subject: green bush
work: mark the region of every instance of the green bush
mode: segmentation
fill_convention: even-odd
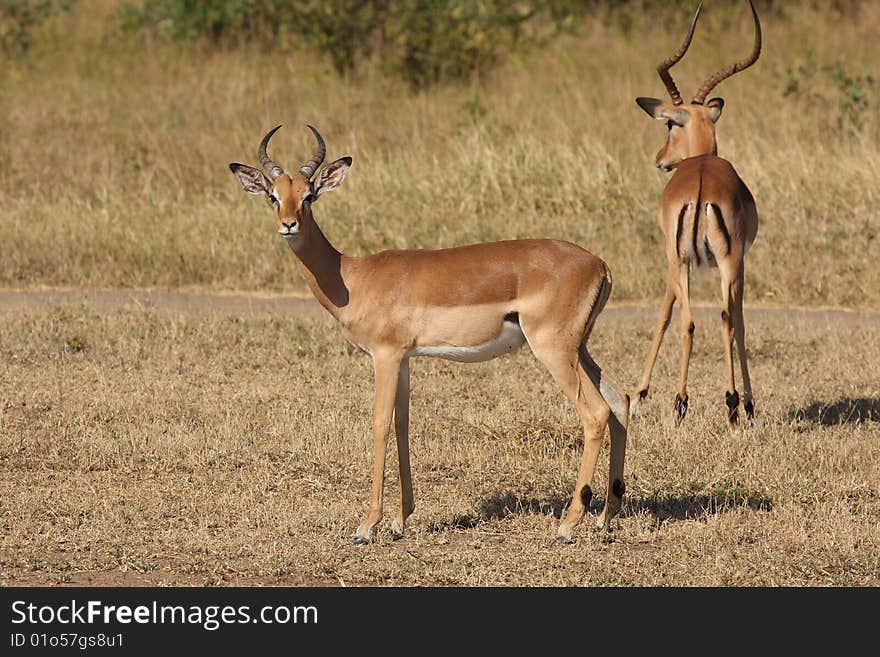
[[[54,15],[71,9],[76,0],[0,0],[0,46],[7,57],[17,57],[25,54],[32,44],[33,36],[33,31]]]
[[[560,8],[571,0],[537,0],[512,4],[504,0],[307,0],[297,2],[242,0],[143,0],[139,3],[123,5],[118,12],[119,25],[128,32],[143,32],[153,37],[173,40],[244,41],[261,43],[270,48],[283,47],[288,40],[305,41],[327,56],[340,74],[352,71],[359,59],[378,53],[384,69],[401,76],[415,88],[462,78],[489,68],[499,60],[501,54],[534,41],[534,33],[524,30],[524,25],[540,16],[550,23],[567,12]]]
[[[649,15],[654,23],[684,25],[696,5],[696,0],[459,0],[136,0],[131,4],[123,4],[118,11],[119,23],[124,30],[176,41],[204,39],[210,42],[255,42],[265,49],[283,48],[290,43],[307,43],[327,57],[340,75],[352,71],[359,60],[376,54],[384,70],[404,78],[415,90],[437,83],[464,79],[491,69],[506,54],[539,44],[566,29],[572,29],[598,17],[628,36]],[[744,0],[734,0],[712,7],[712,14],[724,25],[740,19],[746,10]],[[802,0],[755,0],[763,15],[783,12],[786,6],[796,6]],[[832,0],[836,12],[856,12],[864,0]]]
[[[517,7],[506,1],[455,0],[401,0],[393,3],[386,20],[383,47],[383,58],[386,65],[417,89],[439,82],[465,78],[472,74],[486,71],[498,61],[502,52],[511,52],[528,41],[523,24],[534,17],[538,4]]]

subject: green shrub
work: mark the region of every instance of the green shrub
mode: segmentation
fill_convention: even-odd
[[[523,25],[541,16],[547,25],[570,13],[562,7],[571,0],[536,0],[513,5],[505,0],[308,0],[298,2],[239,0],[144,0],[138,3],[123,5],[118,12],[119,25],[128,32],[143,32],[153,37],[174,40],[244,41],[261,43],[270,48],[282,47],[290,40],[304,41],[328,57],[337,71],[343,74],[353,69],[359,59],[378,52],[384,69],[402,77],[416,89],[438,82],[465,78],[473,73],[487,70],[499,60],[501,54],[534,41],[534,32],[526,32]]]
[[[17,57],[25,54],[32,44],[33,36],[33,31],[54,15],[71,9],[76,0],[0,0],[0,46],[7,57]]]
[[[383,47],[384,63],[417,89],[439,82],[465,78],[472,74],[486,71],[498,61],[502,52],[509,52],[526,43],[526,34],[523,30],[524,23],[534,17],[539,3],[534,3],[530,6],[516,6],[502,0],[400,0],[393,3],[386,20]]]
[[[117,15],[122,30],[175,41],[244,42],[256,43],[265,50],[303,42],[320,51],[341,75],[353,70],[360,59],[377,55],[384,70],[404,78],[414,89],[482,74],[497,64],[507,54],[542,43],[563,30],[573,30],[590,20],[601,19],[627,36],[649,16],[654,24],[675,24],[684,29],[687,17],[695,9],[695,0],[448,0],[136,0],[119,8]],[[713,3],[712,14],[723,28],[743,18],[746,8],[743,0],[731,0],[725,3]],[[787,6],[796,6],[802,0],[755,0],[762,15],[782,13]],[[857,12],[864,0],[833,0],[834,10],[844,13]]]

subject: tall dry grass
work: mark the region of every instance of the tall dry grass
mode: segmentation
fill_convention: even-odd
[[[283,52],[266,52],[259,47],[224,50],[106,38],[114,2],[82,2],[75,13],[49,22],[27,61],[6,62],[0,105],[5,120],[0,137],[0,286],[194,287],[297,291],[305,288],[262,203],[244,194],[227,171],[228,161],[255,162],[258,139],[271,125],[286,124],[273,143],[273,158],[293,169],[311,152],[306,123],[317,124],[329,142],[329,157],[352,154],[355,164],[343,188],[320,203],[315,211],[327,234],[343,252],[358,254],[390,247],[441,247],[493,239],[549,235],[581,243],[607,260],[615,275],[614,300],[655,299],[661,293],[664,259],[654,208],[666,177],[652,168],[653,155],[665,136],[662,126],[647,119],[632,101],[636,95],[663,95],[653,66],[679,43],[688,18],[660,27],[638,19],[629,35],[601,19],[531,55],[514,57],[488,79],[414,95],[366,61],[350,79],[336,77],[327,61],[293,43]],[[855,78],[874,72],[880,51],[880,9],[864,2],[858,16],[834,14],[831,9],[794,8],[764,16],[764,51],[759,64],[716,89],[728,102],[718,127],[720,154],[730,159],[755,193],[762,219],[759,237],[747,260],[747,302],[875,308],[880,300],[880,270],[873,259],[879,230],[878,83],[864,84],[869,108],[856,111],[860,129],[837,125],[851,92],[834,72]],[[691,53],[674,71],[682,89],[691,90],[711,71],[748,51],[752,39],[747,14],[725,26],[707,5]],[[699,296],[716,297],[715,278],[705,278],[695,290]]]

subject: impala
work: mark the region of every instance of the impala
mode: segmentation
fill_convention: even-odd
[[[687,379],[695,327],[689,304],[689,277],[691,267],[717,267],[720,273],[722,300],[721,320],[727,379],[726,403],[728,423],[733,427],[738,421],[739,394],[736,390],[732,349],[735,338],[743,379],[743,406],[748,419],[753,419],[754,409],[746,352],[743,313],[744,256],[755,240],[758,226],[758,215],[752,194],[729,162],[717,156],[715,127],[725,102],[720,98],[705,100],[710,91],[722,81],[756,62],[761,51],[761,28],[756,10],[749,0],[754,21],[755,37],[753,50],[748,57],[715,73],[700,86],[690,103],[685,104],[669,72],[670,68],[682,58],[689,47],[700,12],[698,8],[682,46],[672,57],[660,63],[657,70],[671,97],[671,104],[654,98],[637,97],[636,102],[651,117],[666,122],[668,133],[667,141],[656,156],[656,166],[665,171],[676,169],[661,197],[657,219],[664,234],[667,260],[666,290],[652,342],[632,410],[647,396],[652,371],[676,298],[680,303],[682,335],[680,380],[674,403],[678,421],[683,419],[688,408]]]
[[[606,425],[610,426],[611,441],[608,489],[598,525],[607,527],[620,508],[625,488],[623,478],[629,398],[618,393],[586,350],[586,341],[610,293],[611,277],[605,262],[578,246],[564,241],[534,239],[477,244],[440,250],[391,250],[361,257],[344,256],[330,244],[313,217],[313,206],[321,196],[341,185],[353,160],[349,157],[338,158],[316,174],[327,153],[324,141],[316,129],[308,125],[318,143],[313,157],[291,176],[267,156],[267,144],[280,125],[265,135],[258,149],[262,170],[236,162],[229,166],[246,193],[264,196],[274,210],[278,231],[290,247],[316,300],[340,323],[344,337],[373,358],[375,391],[372,426],[373,454],[372,488],[369,511],[353,537],[356,544],[368,544],[374,527],[382,518],[386,444],[393,416],[397,443],[400,479],[400,507],[391,527],[394,538],[400,538],[414,506],[408,443],[410,380],[409,359],[414,356],[433,356],[461,362],[484,361],[506,354],[528,342],[535,356],[544,363],[578,411],[584,430],[584,449],[571,504],[556,533],[560,542],[571,542],[572,532],[589,507],[596,464]]]

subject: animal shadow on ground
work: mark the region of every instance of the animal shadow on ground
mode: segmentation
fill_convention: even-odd
[[[774,508],[772,499],[760,493],[736,487],[724,487],[715,490],[647,498],[625,496],[620,517],[633,517],[647,512],[659,522],[670,520],[691,520],[744,507],[756,511],[770,511]],[[543,499],[520,495],[510,491],[505,491],[482,499],[473,513],[457,515],[450,521],[432,523],[429,530],[436,533],[452,529],[471,529],[485,521],[503,519],[512,515],[538,514],[543,515],[551,514],[559,520],[570,502],[570,496],[554,493]],[[589,511],[595,515],[601,512],[605,499],[593,497]]]
[[[570,501],[569,497],[554,493],[543,499],[520,495],[510,491],[506,491],[492,495],[481,500],[473,513],[456,515],[451,521],[437,522],[431,524],[430,531],[439,532],[454,529],[472,529],[484,521],[499,520],[514,515],[538,514],[543,515],[551,514],[557,518],[561,518],[563,511]]]
[[[670,520],[694,520],[740,508],[747,508],[753,511],[773,511],[773,500],[759,492],[736,489],[718,489],[716,490],[679,494],[673,494],[660,497],[643,498],[633,497],[625,498],[621,516],[626,517],[636,516],[646,512],[653,516],[658,523]]]
[[[863,422],[880,422],[880,399],[862,398],[843,398],[832,403],[816,401],[803,408],[789,410],[787,417],[789,421],[809,422],[826,426],[832,426],[840,424],[859,424]]]

